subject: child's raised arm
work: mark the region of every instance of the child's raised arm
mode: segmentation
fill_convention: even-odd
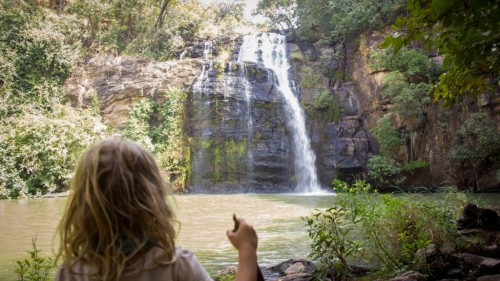
[[[235,278],[235,281],[253,281],[257,280],[258,270],[256,249],[258,245],[258,238],[255,231],[251,225],[247,224],[245,220],[240,218],[235,221],[235,230],[227,230],[227,236],[231,243],[238,251],[239,261],[238,267]]]

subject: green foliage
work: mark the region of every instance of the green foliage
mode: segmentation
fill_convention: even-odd
[[[394,71],[385,76],[382,82],[382,97],[388,97],[393,105],[389,112],[396,113],[406,121],[413,117],[424,118],[427,111],[427,107],[431,102],[430,91],[431,85],[427,83],[409,83],[406,79],[405,75],[398,71]]]
[[[458,164],[462,165],[463,170],[470,172],[465,175],[461,184],[466,185],[473,185],[475,189],[479,188],[478,178],[480,173],[491,164],[500,162],[500,132],[496,131],[496,124],[481,113],[476,113],[468,116],[466,120],[463,122],[458,131],[458,143],[452,149],[450,154],[451,160]],[[474,182],[467,181],[466,179],[474,179]]]
[[[232,30],[242,19],[244,3],[240,0],[227,3],[203,4],[195,0],[178,1],[174,0],[135,0],[131,1],[121,0],[102,1],[92,0],[77,0],[69,2],[64,12],[75,16],[85,23],[84,30],[85,37],[83,41],[90,52],[137,55],[162,60],[172,59],[187,43],[195,41],[197,37],[204,38],[217,36],[218,30]]]
[[[400,142],[400,137],[398,132],[393,128],[390,120],[386,116],[377,122],[377,126],[372,129],[371,133],[375,138],[378,142],[380,146],[380,151],[383,156],[394,159],[396,157],[399,150]]]
[[[216,276],[213,277],[213,280],[216,281],[234,281],[235,279],[235,273],[223,273],[223,274]]]
[[[456,219],[459,215],[460,209],[467,201],[466,195],[450,190],[433,198],[427,199],[421,195],[412,194],[398,195],[382,195],[372,190],[370,186],[361,180],[350,186],[340,180],[334,180],[333,185],[337,194],[334,207],[323,211],[316,211],[310,216],[304,219],[309,227],[309,235],[312,240],[311,257],[317,261],[319,266],[316,275],[322,281],[327,274],[338,280],[345,280],[349,274],[349,264],[354,262],[360,258],[364,258],[373,265],[377,266],[374,274],[380,278],[387,279],[402,272],[409,270],[427,270],[427,266],[417,253],[418,250],[424,249],[431,243],[442,246],[454,241],[456,237]]]
[[[246,169],[245,158],[246,160],[248,149],[248,144],[246,140],[237,140],[232,139],[223,141],[219,140],[212,141],[200,140],[197,141],[197,149],[203,149],[207,155],[210,155],[211,168],[213,169],[213,181],[218,182],[236,180],[238,178],[234,178],[242,169]]]
[[[439,66],[431,59],[421,51],[403,48],[397,53],[392,55],[382,52],[373,54],[374,64],[374,68],[381,68],[390,71],[384,78],[382,82],[382,97],[390,99],[392,106],[389,111],[392,113],[397,113],[406,122],[416,118],[419,123],[425,122],[427,107],[431,102],[431,91],[433,81],[436,81],[440,71]]]
[[[153,23],[156,18],[154,12],[159,13],[156,7],[150,8],[151,2],[146,0],[122,1],[118,0],[108,1],[93,1],[77,0],[70,3],[67,8],[68,12],[77,16],[83,19],[87,22],[86,31],[89,37],[86,42],[88,46],[94,45],[98,48],[104,48],[108,50],[114,50],[118,52],[122,52],[130,42],[140,34],[144,33],[148,30],[148,26],[153,27]]]
[[[315,267],[315,275],[318,280],[323,280],[328,276],[335,276],[334,280],[348,280],[349,268],[348,259],[352,258],[362,253],[363,247],[354,240],[348,239],[354,228],[354,221],[349,220],[346,215],[347,210],[343,206],[337,205],[322,212],[318,210],[309,217],[304,218],[308,227],[308,235],[312,241],[311,246],[311,253],[309,256],[317,263]]]
[[[181,49],[185,43],[180,34],[174,30],[170,29],[153,29],[151,28],[143,33],[139,34],[126,46],[122,50],[125,54],[136,55],[161,60],[166,60],[171,59],[175,56],[175,51]]]
[[[328,109],[330,105],[334,99],[334,96],[327,90],[323,90],[318,93],[313,97],[314,107],[321,110]]]
[[[305,60],[305,56],[304,55],[300,50],[301,49],[296,49],[298,50],[294,50],[290,55],[291,60],[298,62],[303,62]]]
[[[327,42],[345,42],[346,38],[354,36],[368,30],[372,30],[380,27],[389,20],[402,1],[396,0],[373,1],[367,0],[359,0],[355,1],[345,0],[337,0],[333,1],[323,0],[319,1],[315,0],[307,0],[303,1],[297,1],[296,15],[299,35],[305,39],[319,39],[314,34],[322,33]]]
[[[1,65],[0,86],[2,90],[0,116],[5,114],[9,115],[19,111],[17,105],[23,103],[35,103],[40,107],[47,109],[55,102],[61,102],[63,94],[60,88],[63,82],[69,75],[73,66],[80,57],[80,25],[73,16],[59,16],[49,13],[45,13],[30,2],[8,0],[0,3],[0,9],[2,16],[0,20],[0,59]]]
[[[372,157],[368,160],[368,173],[371,179],[374,181],[378,188],[385,188],[398,186],[405,181],[405,177],[401,174],[403,170],[401,166],[394,160],[385,157],[381,155],[377,155]]]
[[[324,120],[328,122],[339,122],[340,118],[340,108],[338,100],[327,90],[322,90],[313,97],[313,106],[316,112],[319,110],[319,114],[321,115],[319,119]]]
[[[81,24],[71,15],[56,15],[49,11],[40,9],[33,1],[11,0],[0,2],[0,61],[2,62],[0,78],[0,147],[0,198],[12,198],[40,196],[50,192],[61,191],[67,187],[76,159],[85,148],[106,134],[105,128],[96,112],[77,109],[61,104],[65,98],[63,84],[81,55]]]
[[[159,123],[153,138],[156,144],[156,150],[157,156],[162,166],[172,175],[177,175],[178,179],[176,183],[178,189],[184,189],[191,170],[190,162],[191,158],[190,152],[184,132],[185,103],[187,98],[187,93],[175,90],[168,93],[166,101],[161,107]]]
[[[377,53],[373,54],[375,68],[381,68],[390,71],[383,77],[381,97],[390,101],[391,105],[388,109],[387,116],[379,120],[376,127],[371,132],[379,143],[382,156],[375,156],[368,161],[369,173],[371,177],[379,187],[392,187],[400,185],[405,179],[403,172],[411,172],[420,167],[420,163],[411,162],[405,167],[397,163],[400,140],[399,133],[392,127],[389,117],[395,115],[403,122],[402,126],[411,132],[419,129],[425,124],[427,116],[427,108],[431,102],[430,92],[432,87],[432,81],[436,78],[440,68],[421,51],[404,48],[392,56],[385,53]]]
[[[290,29],[294,30],[295,24],[294,25],[296,15],[295,2],[297,1],[289,0],[259,0],[257,7],[253,12],[254,15],[261,14],[269,20],[272,27],[283,29]]]
[[[402,92],[404,88],[408,87],[408,83],[404,74],[398,71],[393,71],[384,76],[382,83],[382,97],[390,97],[388,98],[396,97]]]
[[[52,258],[48,257],[44,257],[40,255],[41,251],[37,248],[36,243],[36,239],[33,239],[32,243],[33,249],[28,251],[29,257],[23,260],[16,261],[18,268],[14,271],[17,275],[19,281],[46,281],[53,280],[53,277],[51,276],[51,272],[54,268],[54,264]]]
[[[180,189],[184,188],[186,182],[190,171],[190,152],[183,132],[184,118],[184,104],[187,98],[187,94],[177,90],[172,90],[165,95],[165,100],[163,104],[158,105],[152,100],[145,98],[138,102],[129,113],[126,126],[123,132],[124,137],[133,140],[142,145],[154,154],[158,160],[161,168],[176,178],[176,187]]]
[[[306,89],[320,88],[322,85],[322,79],[320,75],[316,74],[312,68],[307,66],[301,68],[300,73],[302,78],[300,81],[300,86]]]
[[[239,164],[243,162],[241,161],[246,158],[247,154],[247,144],[246,140],[240,141],[238,142],[234,140],[227,140],[224,145],[226,154],[226,159],[229,173],[235,174],[237,172]]]
[[[440,73],[440,68],[437,63],[421,50],[405,48],[402,48],[399,52],[395,53],[389,52],[374,53],[373,58],[377,63],[373,67],[385,69],[391,71],[398,71],[405,74],[410,81],[425,78],[425,81],[431,82],[432,81],[436,81]]]
[[[425,168],[429,166],[429,163],[424,161],[412,161],[408,163],[408,164],[404,166],[403,170],[412,174],[417,170],[420,169]]]
[[[105,127],[100,120],[100,116],[91,114],[85,111],[72,108],[68,106],[59,105],[50,112],[41,111],[33,106],[21,106],[22,114],[5,118],[0,121],[0,180],[0,198],[12,198],[40,196],[47,193],[64,190],[68,186],[74,166],[81,152],[90,145],[105,136],[106,132]]]
[[[308,217],[303,218],[308,228],[308,234],[311,240],[311,252],[309,256],[316,262],[315,271],[315,276],[317,280],[324,280],[329,276],[334,278],[334,280],[349,280],[350,270],[349,262],[360,260],[363,256],[365,248],[365,243],[356,240],[353,235],[361,218],[359,212],[352,212],[352,206],[346,203],[348,201],[342,201],[334,206],[323,211],[317,210]],[[344,192],[366,192],[369,186],[363,182],[357,182],[356,186],[350,187],[345,183],[335,178],[334,183],[334,190]]]
[[[240,21],[243,17],[244,10],[245,8],[245,4],[244,0],[236,0],[229,3],[219,3],[218,6],[215,17],[215,22],[218,23],[225,21]],[[233,23],[226,23],[230,25]]]
[[[333,98],[330,103],[328,109],[328,117],[330,122],[339,122],[341,118],[341,114],[340,107],[338,100],[335,98]]]
[[[138,143],[150,151],[154,153],[155,148],[151,138],[151,124],[153,116],[155,109],[155,103],[151,100],[144,98],[135,105],[129,113],[127,120],[125,129],[123,131],[123,136],[134,141]]]
[[[393,26],[394,34],[385,40],[383,47],[393,46],[396,53],[404,46],[408,46],[416,43],[422,43],[427,50],[436,49],[444,58],[443,66],[445,71],[440,77],[439,82],[434,92],[434,100],[442,100],[444,104],[450,105],[454,104],[458,96],[467,95],[476,97],[497,84],[500,71],[500,62],[499,57],[500,49],[498,45],[499,39],[500,22],[496,19],[500,16],[500,5],[497,1],[489,0],[485,1],[433,0],[409,0],[407,4],[408,13],[398,18]]]

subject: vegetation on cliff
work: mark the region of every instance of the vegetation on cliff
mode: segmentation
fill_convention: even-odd
[[[394,23],[394,33],[385,40],[389,50],[370,54],[374,62],[372,70],[386,73],[380,93],[380,99],[392,105],[383,108],[385,116],[372,132],[382,149],[380,156],[371,161],[370,174],[381,187],[397,185],[408,171],[425,166],[426,159],[418,159],[412,153],[403,161],[397,152],[396,135],[401,143],[412,143],[414,134],[431,129],[425,126],[433,101],[440,100],[449,105],[458,104],[453,110],[465,109],[464,123],[449,140],[453,148],[440,152],[447,157],[443,167],[456,176],[449,179],[462,187],[478,186],[486,167],[498,165],[499,143],[488,139],[499,139],[492,122],[479,122],[493,114],[473,115],[466,98],[498,92],[499,55],[499,4],[495,1],[396,0],[372,1],[365,0],[351,1],[341,0],[323,1],[261,0],[255,12],[268,17],[270,26],[290,29],[295,36],[303,53],[296,51],[290,56],[297,61],[315,61],[326,59],[307,49],[310,45],[330,47],[333,51],[327,58],[337,63],[336,67],[304,66],[300,71],[304,89],[315,93],[308,111],[323,122],[337,122],[342,119],[338,99],[330,93],[335,83],[326,84],[321,77],[326,77],[332,82],[348,80],[349,49],[360,43],[359,35]],[[83,108],[71,107],[63,86],[76,65],[96,54],[128,55],[159,60],[175,59],[184,47],[202,38],[224,35],[242,20],[244,0],[205,5],[195,0],[86,1],[6,0],[0,4],[0,198],[31,197],[66,189],[76,157],[90,143],[114,132],[101,123],[97,97]],[[125,135],[151,146],[166,171],[184,180],[189,172],[187,143],[182,133],[182,116],[175,115],[175,130],[162,128],[158,122],[165,118],[161,105],[154,105],[150,117],[134,125],[132,113]],[[174,92],[170,101],[182,99],[185,93]],[[444,58],[442,70],[434,62]],[[137,131],[141,126],[144,131],[139,139]],[[481,148],[473,148],[469,143],[479,143]],[[447,126],[441,126],[442,133],[446,135]],[[469,175],[456,171],[471,171]]]
[[[439,180],[431,185],[449,182],[463,188],[480,189],[494,178],[495,169],[499,167],[500,146],[494,142],[480,142],[481,137],[476,133],[465,134],[468,120],[484,118],[485,122],[476,122],[480,131],[494,139],[498,139],[498,131],[490,120],[498,119],[498,39],[500,27],[496,17],[499,13],[499,4],[495,1],[447,1],[443,0],[377,1],[315,1],[261,0],[256,11],[270,18],[270,23],[277,27],[289,28],[298,40],[303,56],[294,51],[291,56],[294,61],[300,62],[299,79],[306,95],[313,91],[313,107],[305,105],[310,117],[318,123],[336,121],[325,116],[330,114],[326,102],[335,98],[334,92],[338,84],[351,79],[353,65],[360,55],[371,60],[369,70],[373,74],[384,74],[379,89],[370,98],[374,108],[365,107],[365,111],[376,111],[382,118],[371,132],[380,146],[380,155],[372,158],[368,165],[370,177],[380,189],[410,184],[403,180],[416,171],[424,175],[429,173]],[[364,46],[367,37],[392,24],[393,31],[380,46]],[[321,81],[309,84],[305,69],[314,69],[315,75],[328,78],[328,85]],[[481,151],[462,150],[470,138],[488,148]],[[333,54],[318,53],[314,48],[322,50],[333,48]],[[423,148],[423,138],[429,138],[425,141],[430,148]],[[437,101],[448,108],[436,108]]]
[[[97,140],[117,132],[102,124],[97,97],[91,97],[92,102],[81,108],[72,107],[65,92],[64,84],[76,65],[90,56],[97,54],[130,55],[162,60],[174,58],[185,45],[203,37],[220,35],[223,30],[231,30],[242,17],[243,1],[235,1],[227,4],[202,6],[198,1],[121,1],[58,1],[7,0],[0,2],[0,198],[31,197],[66,190],[77,157],[84,149]],[[164,105],[154,105],[153,112],[158,114],[148,124],[130,123],[124,135],[139,141],[151,138],[150,147],[159,159],[163,168],[183,184],[189,172],[189,158],[188,147],[182,131],[182,102],[186,97],[185,93],[174,91]],[[130,122],[141,118],[132,114]],[[136,131],[141,129],[145,130],[141,136]],[[158,122],[168,120],[163,126]]]
[[[20,1],[3,1],[0,5],[0,68],[0,163],[0,198],[10,198],[40,196],[46,193],[64,190],[69,182],[73,166],[78,156],[86,147],[105,134],[105,126],[101,124],[98,112],[93,109],[78,109],[66,104],[63,84],[80,57],[81,47],[79,28],[80,24],[73,15],[57,15],[45,13],[31,3]]]
[[[409,0],[407,6],[407,14],[398,18],[393,26],[394,34],[386,39],[384,46],[393,46],[396,53],[404,46],[413,46],[420,43],[428,51],[436,51],[444,57],[443,65],[445,72],[439,77],[439,81],[434,90],[434,100],[440,100],[449,105],[455,103],[458,97],[465,95],[480,96],[486,91],[494,90],[500,80],[500,48],[499,44],[500,34],[500,24],[498,20],[500,16],[500,4],[493,0],[478,1],[442,0]]]

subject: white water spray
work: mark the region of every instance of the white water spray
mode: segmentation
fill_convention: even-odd
[[[281,35],[273,33],[259,33],[261,34],[246,35],[240,50],[238,61],[248,61],[260,64],[273,71],[277,79],[277,86],[284,98],[286,106],[288,127],[292,130],[293,138],[293,143],[295,158],[295,170],[297,182],[296,190],[300,192],[320,192],[321,189],[318,183],[315,162],[315,155],[311,148],[309,139],[306,132],[304,112],[300,106],[299,102],[292,89],[288,74],[290,66],[288,62],[285,37]]]

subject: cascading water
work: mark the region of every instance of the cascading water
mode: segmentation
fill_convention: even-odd
[[[196,120],[193,129],[193,140],[194,146],[192,150],[192,183],[195,189],[200,191],[221,190],[237,190],[252,191],[253,187],[253,122],[251,114],[251,86],[245,74],[245,64],[237,61],[229,61],[225,66],[219,61],[213,59],[213,50],[214,46],[212,42],[204,43],[202,71],[192,86],[191,104],[195,109],[192,119]]]
[[[251,113],[252,108],[251,107],[251,87],[250,83],[246,77],[246,70],[245,63],[238,59],[239,69],[240,69],[239,74],[243,77],[242,82],[243,87],[246,106],[247,131],[247,139],[248,147],[253,148],[253,137],[254,133],[253,120]],[[248,181],[253,184],[253,167],[254,169],[253,149],[248,149],[247,153],[248,169]]]
[[[295,94],[292,89],[292,83],[289,78],[288,71],[290,67],[287,56],[285,36],[273,33],[261,33],[253,35],[246,35],[240,50],[238,61],[248,61],[260,64],[273,71],[277,80],[277,86],[284,98],[286,105],[287,125],[291,129],[293,136],[294,155],[296,183],[297,183],[296,191],[303,192],[317,192],[321,190],[318,182],[315,164],[315,155],[311,148],[309,139],[306,132],[304,113]]]

